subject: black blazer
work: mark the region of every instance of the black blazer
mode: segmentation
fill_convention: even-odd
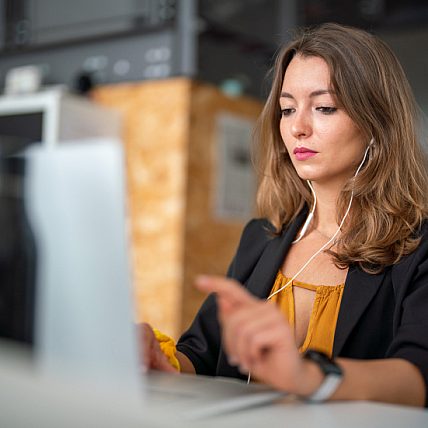
[[[374,275],[366,273],[356,266],[350,266],[347,276],[334,338],[333,356],[361,359],[403,358],[414,364],[421,372],[427,388],[428,379],[428,223],[421,228],[422,239],[420,245],[413,253],[405,257],[397,264],[387,267],[382,273]],[[253,294],[263,299],[267,298],[274,283],[275,278],[296,235],[306,217],[307,210],[303,210],[290,226],[284,229],[280,236],[274,237],[269,232],[272,228],[271,224],[265,220],[256,219],[247,224],[243,232],[237,252],[228,271],[228,276],[239,281]],[[198,374],[225,376],[239,378],[245,378],[234,366],[229,365],[221,345],[221,335],[218,322],[215,297],[211,295],[204,302],[190,327],[181,337],[176,348],[191,360]],[[426,393],[426,405],[428,408],[428,393]]]

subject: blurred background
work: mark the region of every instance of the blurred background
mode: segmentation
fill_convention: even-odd
[[[331,21],[360,27],[375,33],[388,43],[400,59],[423,112],[428,113],[428,0],[73,0],[0,0],[0,152],[3,157],[23,145],[37,143],[49,146],[95,137],[120,139],[125,149],[132,265],[137,321],[145,320],[176,338],[192,319],[203,298],[192,286],[194,276],[200,273],[223,274],[232,258],[243,226],[254,214],[254,199],[257,180],[252,168],[250,153],[252,131],[269,89],[268,73],[277,49],[289,40],[295,28]],[[26,266],[31,275],[37,246],[30,233],[26,233],[27,244],[21,262],[7,249],[1,249],[0,318],[0,336],[32,342],[32,289],[31,280],[19,290],[4,274],[15,263],[19,272]],[[2,168],[1,173],[8,176],[23,172]],[[3,199],[11,195],[1,187]],[[8,227],[2,216],[2,230]]]

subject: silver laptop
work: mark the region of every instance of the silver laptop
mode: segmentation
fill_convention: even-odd
[[[282,395],[262,385],[249,385],[237,380],[157,373],[143,375],[138,357],[136,332],[133,322],[132,289],[126,207],[124,163],[121,145],[114,141],[88,141],[60,145],[53,149],[34,148],[28,152],[27,188],[28,214],[36,237],[39,259],[36,322],[36,362],[44,373],[66,373],[71,378],[84,380],[87,385],[97,385],[98,389],[122,391],[128,403],[140,407],[145,403],[147,409],[163,408],[167,404],[169,409],[188,418],[201,418],[271,402]]]

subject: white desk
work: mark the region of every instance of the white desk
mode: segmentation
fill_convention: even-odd
[[[53,427],[66,428],[101,428],[184,427],[188,428],[223,427],[243,428],[258,427],[274,428],[278,427],[351,428],[373,427],[380,428],[428,428],[428,411],[400,406],[360,402],[351,402],[320,404],[308,404],[290,400],[280,403],[212,417],[201,420],[190,421],[180,417],[166,405],[153,402],[148,396],[144,408],[135,405],[134,398],[118,390],[94,391],[64,383],[52,378],[39,378],[26,367],[15,362],[14,364],[0,364],[0,428],[49,428]]]
[[[296,428],[393,428],[428,428],[428,411],[398,406],[361,402],[344,402],[342,403],[316,404],[295,403],[277,404],[216,417],[209,420],[199,421],[195,426],[202,427],[223,427],[246,428],[250,427],[281,428],[291,427]]]

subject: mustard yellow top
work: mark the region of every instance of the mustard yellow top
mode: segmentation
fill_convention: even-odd
[[[334,336],[341,301],[344,288],[344,284],[340,284],[335,286],[323,285],[313,285],[293,280],[286,288],[271,298],[270,300],[276,303],[287,319],[293,329],[295,324],[295,310],[293,288],[298,287],[316,292],[305,341],[299,349],[300,352],[304,352],[309,348],[318,350],[332,356]],[[285,277],[282,272],[278,272],[271,294],[278,290],[290,281],[290,278]]]
[[[158,329],[154,328],[153,329],[154,334],[160,346],[161,350],[165,355],[171,365],[179,371],[181,370],[180,364],[176,356],[176,347],[175,342],[172,338],[161,332]]]

